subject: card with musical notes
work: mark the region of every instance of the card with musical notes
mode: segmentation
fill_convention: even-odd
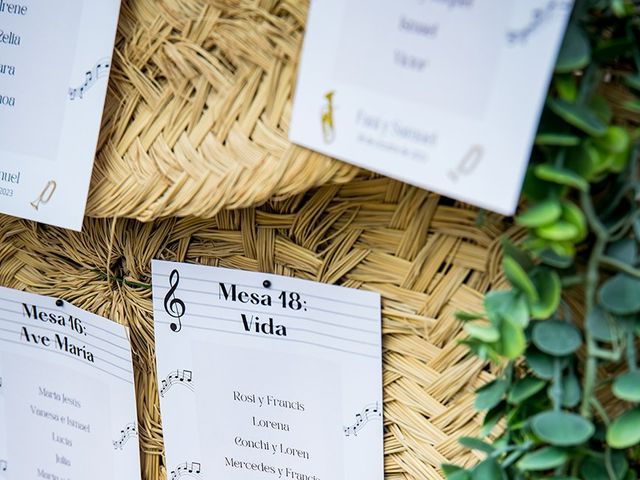
[[[157,370],[168,476],[170,480],[186,477],[208,480],[282,479],[383,480],[383,423],[380,297],[378,293],[341,287],[276,275],[154,260],[152,264],[152,278]]]
[[[138,431],[131,351],[127,330],[121,325],[75,307],[65,301],[0,287],[0,479],[15,480],[48,479],[71,480],[103,480],[140,478]]]
[[[574,0],[485,1],[467,0],[312,0],[306,28],[289,133],[293,142],[342,160],[444,195],[504,214],[514,214],[555,60]]]
[[[75,230],[81,230],[106,93],[121,0],[67,0],[60,2],[45,0],[11,0],[0,12],[0,145],[0,212]]]

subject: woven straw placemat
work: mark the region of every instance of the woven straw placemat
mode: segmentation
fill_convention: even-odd
[[[250,207],[273,196],[289,196],[329,182],[338,183],[352,179],[359,169],[317,153],[292,145],[287,136],[298,59],[309,0],[123,0],[104,115],[86,214],[95,217],[128,217],[146,221],[162,217],[194,215],[200,217],[212,217],[222,208]]]
[[[494,376],[458,342],[464,335],[453,314],[459,310],[480,311],[483,293],[490,287],[501,286],[498,236],[504,231],[503,219],[490,213],[480,216],[476,210],[386,178],[361,176],[342,186],[327,186],[280,201],[270,201],[258,208],[221,212],[212,219],[168,219],[145,224],[130,220],[87,219],[81,234],[0,216],[0,284],[65,299],[74,304],[129,326],[133,345],[144,480],[165,479],[162,463],[162,436],[155,371],[151,292],[149,288],[151,259],[158,258],[281,274],[375,291],[382,295],[384,366],[385,463],[386,479],[440,479],[439,466],[442,462],[469,464],[478,458],[457,443],[458,436],[475,434],[482,419],[473,409],[474,389]]]

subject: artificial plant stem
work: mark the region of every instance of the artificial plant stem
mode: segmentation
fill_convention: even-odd
[[[608,240],[608,232],[597,216],[588,192],[581,192],[581,205],[591,228],[597,237],[588,262],[585,283],[585,318],[588,318],[594,309],[596,291],[599,278],[599,265]],[[597,372],[597,359],[595,352],[597,345],[589,327],[589,323],[584,321],[587,347],[587,356],[583,378],[583,392],[580,413],[584,418],[591,418],[592,414],[591,405],[591,399],[594,394]]]
[[[553,379],[551,389],[551,394],[553,406],[553,411],[560,411],[562,406],[563,389],[562,386],[562,363],[561,358],[554,358],[553,371]]]
[[[629,371],[633,372],[637,370],[636,344],[635,343],[635,334],[632,329],[628,328],[626,334],[626,358]]]
[[[640,269],[634,268],[634,267],[616,259],[608,256],[604,256],[600,259],[600,263],[605,266],[618,270],[636,278],[640,278]]]
[[[584,283],[585,279],[584,275],[580,274],[574,274],[576,275],[571,275],[563,276],[561,279],[561,283],[563,288],[568,288],[573,286],[580,285]]]

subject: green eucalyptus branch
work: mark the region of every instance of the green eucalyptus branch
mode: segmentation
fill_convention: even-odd
[[[581,191],[580,201],[588,222],[596,238],[587,266],[584,297],[585,301],[585,318],[589,318],[594,309],[596,292],[599,278],[599,265],[603,257],[608,238],[608,231],[596,214],[589,194]],[[583,385],[583,395],[580,413],[583,417],[591,418],[591,403],[597,375],[597,358],[593,352],[598,348],[591,329],[587,327],[585,333],[587,348],[587,359],[585,365]]]
[[[476,408],[486,411],[482,434],[501,429],[494,446],[478,439],[465,441],[489,452],[486,459],[471,470],[448,466],[446,473],[451,480],[499,479],[536,480],[543,478],[578,480],[632,480],[640,469],[634,449],[640,449],[640,370],[638,366],[637,338],[640,334],[640,190],[640,117],[636,123],[625,117],[616,122],[615,96],[601,93],[615,84],[618,93],[623,88],[627,104],[640,105],[640,5],[629,0],[578,0],[571,18],[536,140],[536,146],[523,188],[524,210],[514,219],[529,234],[520,246],[503,241],[503,271],[512,288],[486,294],[482,313],[459,315],[469,336],[464,343],[482,359],[509,363],[496,380],[477,390]],[[571,289],[581,295],[585,315],[580,320],[563,297]],[[611,410],[611,397],[621,403]],[[599,398],[601,390],[612,393]]]

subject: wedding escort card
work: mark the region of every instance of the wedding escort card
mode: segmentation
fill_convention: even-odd
[[[138,432],[130,345],[125,327],[77,308],[59,300],[0,287],[0,479],[15,480],[103,480],[140,478]]]
[[[509,0],[312,0],[306,30],[289,135],[295,143],[418,186],[504,214],[514,213],[552,71],[573,2],[569,0],[530,0],[522,3]]]
[[[120,0],[0,0],[0,212],[76,230],[81,229],[106,92],[120,4]]]
[[[344,480],[360,478],[383,480],[382,378],[380,298],[378,294],[275,275],[154,260],[152,266],[153,300],[158,378],[168,477],[174,479],[184,475],[203,480],[226,479]]]

